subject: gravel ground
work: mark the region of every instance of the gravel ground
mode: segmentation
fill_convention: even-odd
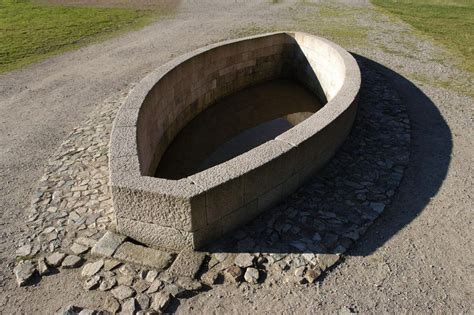
[[[364,57],[358,58],[370,68],[385,75],[390,85],[405,103],[410,117],[412,134],[409,165],[394,201],[352,248],[346,258],[316,286],[301,287],[288,284],[256,289],[247,287],[218,286],[213,290],[186,300],[176,306],[178,312],[232,313],[253,312],[313,312],[358,311],[363,312],[472,313],[473,278],[472,187],[473,134],[472,130],[473,100],[459,92],[472,87],[472,76],[453,68],[448,54],[428,40],[416,34],[406,25],[382,15],[364,1],[343,1],[329,6],[342,12],[354,12],[355,17],[316,15],[325,4],[305,6],[287,2],[272,4],[265,2],[184,2],[176,17],[158,22],[140,31],[56,57],[25,69],[0,76],[0,159],[2,184],[0,198],[0,312],[7,314],[18,313],[52,313],[68,303],[94,308],[103,303],[103,293],[90,294],[83,290],[77,272],[67,270],[45,278],[36,286],[17,288],[13,278],[14,254],[19,239],[29,232],[24,226],[26,208],[36,181],[41,177],[46,160],[69,132],[87,118],[99,103],[137,81],[152,69],[175,56],[205,44],[230,37],[243,28],[300,28],[299,18],[318,16],[325,31],[329,23],[351,23],[351,27],[362,27],[368,31],[364,41],[350,41],[350,34],[327,33],[334,40],[345,43],[346,48]],[[403,76],[410,77],[417,87]],[[316,23],[313,33],[319,33]]]

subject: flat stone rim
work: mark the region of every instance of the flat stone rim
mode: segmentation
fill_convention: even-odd
[[[110,140],[109,151],[109,181],[111,186],[125,187],[149,192],[174,195],[192,196],[202,193],[203,189],[198,187],[187,178],[176,180],[166,179],[143,175],[140,170],[136,134],[126,133],[121,127],[130,126],[136,126],[140,108],[145,98],[159,80],[166,76],[169,72],[182,63],[198,55],[219,47],[249,40],[281,34],[286,34],[292,36],[299,34],[312,37],[326,44],[336,50],[343,61],[345,69],[345,79],[337,94],[318,111],[304,121],[275,138],[275,140],[271,140],[221,164],[240,164],[243,156],[254,153],[263,148],[271,141],[283,141],[294,147],[321,131],[349,109],[357,99],[361,83],[361,75],[359,67],[353,56],[340,46],[324,38],[303,32],[285,31],[280,31],[228,40],[208,45],[182,55],[157,68],[147,75],[134,87],[121,107],[113,124]],[[313,132],[307,138],[297,135],[306,128],[310,128]],[[217,165],[197,173],[203,177],[211,175],[211,169],[220,166]],[[268,162],[272,158],[267,158],[259,163],[257,167]],[[123,163],[116,163],[115,158],[121,159]],[[224,182],[228,179],[221,179],[216,185]],[[182,186],[186,186],[184,192]]]

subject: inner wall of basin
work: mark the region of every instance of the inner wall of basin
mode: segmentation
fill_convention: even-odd
[[[155,173],[156,177],[171,179],[178,179],[186,177],[231,159],[276,137],[306,119],[320,109],[323,105],[316,95],[294,80],[286,79],[277,79],[246,88],[222,99],[202,112],[183,128],[174,139],[163,155]]]
[[[266,36],[220,45],[196,54],[182,62],[177,63],[173,68],[158,80],[142,101],[136,127],[137,150],[141,174],[145,176],[155,176],[172,179],[184,177],[230,158],[261,143],[254,138],[254,144],[244,145],[233,154],[220,146],[228,142],[236,142],[233,138],[245,131],[291,114],[301,113],[314,113],[320,106],[332,100],[342,86],[345,76],[344,62],[336,49],[323,40],[303,33],[278,33],[273,35]],[[274,88],[263,94],[262,84],[281,79],[296,82],[308,89],[308,97],[312,97],[317,105],[310,109],[302,106],[300,101],[295,102],[297,93],[295,85],[290,89]],[[224,99],[228,100],[243,98],[241,106],[252,103],[245,115],[237,119],[238,107],[232,108],[228,105],[222,105],[222,115],[204,115],[209,119],[197,118],[210,108],[218,108]],[[188,137],[178,135],[187,133],[184,129],[195,119],[202,122],[198,125],[210,126],[214,118],[216,122],[212,134],[188,132]],[[251,95],[250,91],[256,91],[274,100],[265,102],[259,98],[245,97],[246,93]],[[286,120],[294,125],[306,117],[302,114]],[[292,127],[280,119],[278,127],[272,126],[278,131]],[[271,139],[280,132],[273,131],[265,139]],[[232,132],[225,129],[234,124],[239,125]],[[255,132],[260,136],[268,132]],[[280,106],[276,106],[277,101],[282,102]],[[272,114],[274,109],[279,115]],[[218,154],[224,150],[227,154]],[[261,113],[269,116],[260,117]]]

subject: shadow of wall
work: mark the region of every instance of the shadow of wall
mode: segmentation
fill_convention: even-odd
[[[450,128],[435,104],[417,86],[401,75],[386,67],[362,56],[354,55],[359,63],[363,63],[368,67],[374,69],[383,75],[394,90],[396,90],[402,101],[406,106],[410,120],[411,130],[410,161],[404,173],[403,179],[391,205],[375,223],[364,238],[364,242],[350,251],[350,255],[365,256],[373,252],[419,215],[429,202],[431,198],[435,196],[440,188],[448,172],[453,144]]]
[[[377,237],[352,250],[349,255],[368,255],[382,245],[418,215],[439,189],[446,175],[449,166],[452,143],[450,130],[436,106],[426,95],[407,79],[393,71],[365,57],[354,55],[361,68],[362,84],[359,101],[359,110],[352,132],[331,161],[317,175],[279,205],[267,211],[250,224],[206,248],[211,252],[243,252],[288,255],[302,253],[345,253],[368,229],[376,220]]]

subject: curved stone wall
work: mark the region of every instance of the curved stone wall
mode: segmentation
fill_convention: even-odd
[[[291,193],[331,158],[350,131],[356,112],[357,97],[360,85],[360,72],[356,62],[350,54],[335,44],[310,34],[285,32],[267,34],[214,44],[182,56],[152,72],[136,86],[117,115],[111,136],[109,162],[113,198],[118,231],[151,246],[178,249],[187,247],[198,248],[243,224]],[[306,120],[272,140],[226,162],[179,180],[170,180],[152,177],[163,153],[176,135],[188,122],[219,99],[249,86],[277,78],[287,78],[297,80],[318,96],[325,106]]]

